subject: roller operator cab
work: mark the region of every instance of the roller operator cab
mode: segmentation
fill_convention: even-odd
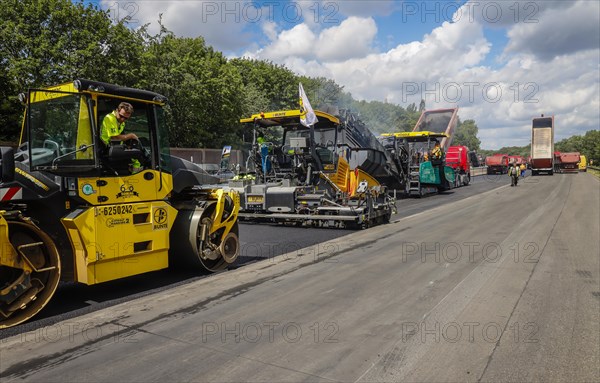
[[[218,270],[235,261],[239,251],[237,219],[240,199],[236,192],[202,186],[213,181],[205,172],[186,161],[170,155],[164,111],[165,97],[152,92],[86,80],[77,81],[44,89],[31,89],[21,97],[26,109],[20,146],[14,154],[11,148],[2,148],[0,195],[0,256],[0,328],[16,325],[35,315],[51,298],[60,280],[73,281],[90,285],[166,268],[172,261],[203,269]],[[100,137],[100,127],[104,116],[124,101],[133,105],[134,111],[125,124],[125,133],[135,133],[139,140],[104,144]],[[137,170],[129,166],[137,161]]]
[[[241,194],[241,217],[247,220],[295,224],[310,226],[361,228],[388,221],[395,207],[395,203],[377,177],[384,174],[386,157],[382,151],[373,148],[370,135],[358,137],[359,127],[346,115],[337,116],[321,111],[314,111],[319,121],[310,126],[303,125],[301,119],[306,114],[299,109],[256,114],[241,120],[252,133],[253,140],[247,167],[251,174],[231,180],[229,186]]]

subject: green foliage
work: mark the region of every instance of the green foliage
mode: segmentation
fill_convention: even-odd
[[[594,163],[600,163],[600,130],[592,130],[587,132],[582,136],[576,135],[555,143],[555,151],[562,152],[578,152],[586,156],[587,160],[593,159]],[[530,143],[526,146],[517,146],[503,147],[498,150],[484,150],[478,151],[483,155],[487,156],[499,153],[511,155],[519,155],[525,157],[530,156]]]
[[[242,90],[247,86],[251,86],[261,91],[265,99],[269,101],[267,110],[281,110],[298,108],[298,78],[292,71],[281,65],[274,64],[268,61],[263,61],[237,58],[229,61],[229,64],[233,66],[241,77],[244,88],[239,88]],[[266,110],[255,110],[246,110],[244,116],[247,117],[251,114]]]
[[[340,107],[345,100],[344,96],[343,87],[334,82],[336,81],[322,77],[316,78],[312,78],[304,76],[300,76],[297,81],[302,83],[313,108],[317,109],[324,110],[329,106],[335,106]]]
[[[17,94],[33,87],[41,87],[71,81],[76,78],[86,78],[155,91],[169,97],[166,118],[173,145],[192,147],[221,147],[225,144],[240,146],[244,140],[244,130],[238,119],[260,112],[298,108],[298,82],[302,83],[314,109],[333,106],[354,111],[374,133],[411,131],[425,107],[425,101],[405,107],[380,101],[357,101],[336,82],[328,78],[300,76],[284,66],[267,61],[238,58],[229,60],[206,44],[202,37],[192,38],[177,37],[158,21],[162,28],[157,35],[149,35],[146,25],[135,29],[129,28],[127,18],[113,24],[108,13],[82,0],[75,3],[69,0],[0,0],[0,117],[0,141],[17,141],[24,109],[17,100]],[[481,150],[477,124],[472,120],[466,120],[457,126],[453,143],[465,145],[484,154],[499,152],[528,157],[529,147],[506,147],[496,151]],[[578,151],[600,164],[600,131],[595,130],[555,143],[558,151]]]
[[[127,18],[113,24],[108,13],[83,2],[74,3],[69,0],[0,0],[0,58],[0,122],[3,127],[0,140],[17,140],[22,116],[22,107],[17,100],[17,94],[31,87],[41,87],[70,81],[79,77],[156,91],[166,96],[170,101],[166,109],[166,119],[172,145],[186,147],[220,147],[226,144],[240,146],[244,140],[244,129],[239,122],[240,118],[259,112],[299,108],[297,83],[301,82],[314,108],[332,111],[329,106],[350,109],[359,114],[365,123],[375,132],[389,132],[411,130],[415,125],[424,106],[424,101],[418,107],[414,104],[405,109],[397,105],[375,101],[357,101],[333,80],[321,77],[316,78],[297,75],[284,66],[265,61],[238,58],[229,60],[205,44],[203,38],[178,38],[164,26],[159,18],[160,31],[155,35],[149,35],[146,25],[136,29],[129,28]]]
[[[97,78],[107,69],[102,52],[107,41],[110,22],[106,13],[82,2],[74,3],[68,0],[0,0],[0,74],[0,122],[3,128],[0,138],[11,140],[16,140],[19,133],[22,109],[15,96],[31,87],[39,87],[66,82],[78,77]]]
[[[421,114],[417,109],[415,104],[411,104],[405,109],[398,105],[376,101],[360,101],[354,100],[348,93],[348,98],[343,106],[357,113],[365,124],[376,134],[397,132],[402,131],[411,131],[416,124]]]
[[[183,147],[220,147],[226,144],[239,144],[238,119],[242,112],[244,97],[239,90],[243,87],[241,77],[235,67],[228,63],[224,56],[206,45],[203,38],[180,38],[163,29],[157,36],[145,36],[148,43],[141,65],[141,79],[137,85],[142,88],[151,89],[168,97],[170,107],[167,122],[170,132],[172,145]]]
[[[478,127],[474,120],[466,120],[462,122],[459,119],[454,135],[452,143],[454,145],[462,145],[466,146],[471,150],[479,151],[481,142],[477,137],[478,131]]]
[[[600,164],[600,130],[592,130],[587,132],[582,136],[573,136],[555,143],[555,151],[566,152],[578,152],[586,156],[588,163],[591,158],[595,164]]]

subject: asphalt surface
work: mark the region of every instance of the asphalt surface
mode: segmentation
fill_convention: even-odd
[[[274,224],[270,225],[245,223],[241,225],[240,233],[240,260],[244,263],[296,251],[302,248],[316,246],[325,241],[353,234],[355,230],[309,228],[300,228]],[[473,178],[471,183],[467,186],[451,190],[438,194],[433,194],[420,198],[414,197],[398,199],[396,204],[398,212],[392,216],[391,221],[393,222],[405,217],[423,212],[430,209],[476,195],[510,183],[508,176],[492,175],[481,175]],[[524,180],[528,180],[527,176]]]
[[[399,381],[600,381],[600,262],[600,182],[590,174],[568,174],[526,179],[517,187],[504,186],[448,204],[444,204],[400,220],[294,252],[189,283],[27,333],[1,340],[0,375],[3,382],[18,380],[48,382],[169,381],[237,382],[360,381],[368,382]]]
[[[128,278],[103,284],[90,286],[74,283],[61,283],[52,299],[44,309],[30,321],[9,329],[0,330],[0,339],[14,335],[31,331],[108,307],[147,295],[155,293],[211,276],[211,274],[194,270],[169,269]],[[320,243],[354,233],[353,230],[290,227],[276,225],[242,223],[240,227],[240,256],[232,269],[266,258],[270,258],[304,248],[309,248],[317,252]],[[432,195],[422,198],[412,198],[397,200],[398,214],[392,216],[393,221],[422,211],[489,190],[509,182],[507,176],[478,176],[473,178],[471,185],[436,195]]]

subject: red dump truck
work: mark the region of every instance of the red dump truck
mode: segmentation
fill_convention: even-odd
[[[471,177],[471,162],[468,147],[464,146],[449,146],[446,155],[446,165],[452,167],[455,171],[456,176],[457,174],[459,185],[463,185],[465,186],[469,184]]]
[[[558,160],[558,172],[563,173],[571,172],[572,173],[577,173],[579,170],[580,154],[579,152],[570,152],[568,153],[559,153]]]
[[[552,175],[554,171],[554,117],[545,117],[543,115],[540,117],[534,118],[532,122],[531,149],[531,163],[532,175],[537,175],[542,172],[545,172]]]
[[[495,154],[495,155],[487,157],[485,163],[487,167],[487,175],[496,174],[507,174],[509,165],[509,157],[505,154]]]
[[[516,155],[514,156],[508,156],[509,158],[509,164],[515,164],[520,166],[520,165],[525,163],[524,157]]]

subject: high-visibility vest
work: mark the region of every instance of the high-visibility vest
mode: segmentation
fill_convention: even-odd
[[[102,123],[100,136],[103,142],[107,145],[109,144],[111,137],[116,136],[121,134],[125,126],[125,122],[121,123],[118,122],[114,111],[105,116]]]

